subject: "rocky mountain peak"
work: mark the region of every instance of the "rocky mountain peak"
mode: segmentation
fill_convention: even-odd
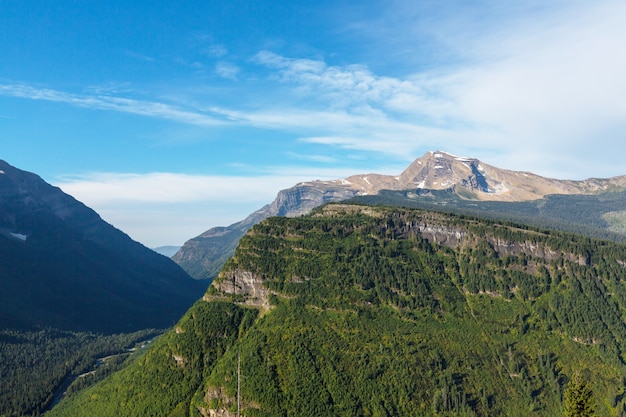
[[[478,159],[472,158],[460,157],[441,151],[431,151],[416,160],[400,175],[399,179],[402,189],[418,188],[419,189],[437,189],[435,190],[447,189],[457,186],[465,187],[469,189],[486,193],[494,192],[494,189],[490,187],[485,177],[485,167]]]

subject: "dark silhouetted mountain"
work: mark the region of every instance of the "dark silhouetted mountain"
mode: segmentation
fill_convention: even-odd
[[[0,328],[54,327],[72,330],[85,330],[109,333],[169,326],[201,295],[206,286],[192,279],[173,261],[143,246],[101,219],[97,213],[34,174],[13,167],[4,161],[0,161]]]

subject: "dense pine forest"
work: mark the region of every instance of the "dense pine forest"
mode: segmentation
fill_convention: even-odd
[[[0,416],[38,415],[45,411],[61,398],[64,392],[71,393],[94,384],[108,375],[121,368],[130,360],[136,344],[150,340],[160,332],[153,330],[147,330],[126,334],[109,335],[105,336],[86,332],[75,332],[49,328],[40,330],[17,329],[0,331],[0,409]]]
[[[137,416],[150,415],[179,416],[226,415],[263,416],[495,416],[564,416],[575,381],[588,388],[587,402],[600,417],[625,415],[626,309],[626,245],[493,220],[418,210],[350,205],[328,205],[303,218],[270,218],[249,231],[202,300],[198,301],[178,323],[124,369],[92,387],[71,395],[51,411],[50,416]]]

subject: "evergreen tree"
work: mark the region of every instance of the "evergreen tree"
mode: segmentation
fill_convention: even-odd
[[[565,393],[565,417],[588,417],[595,416],[595,400],[591,389],[587,381],[582,376],[580,372],[576,372],[569,383]]]

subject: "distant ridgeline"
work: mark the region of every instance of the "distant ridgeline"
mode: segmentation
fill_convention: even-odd
[[[603,192],[594,194],[566,195],[548,195],[541,199],[515,202],[465,200],[452,190],[417,190],[398,191],[384,190],[375,195],[355,197],[347,202],[361,204],[406,207],[442,211],[516,222],[539,227],[581,234],[594,238],[607,239],[626,243],[626,191]]]
[[[562,416],[564,391],[573,375],[580,374],[590,383],[598,416],[624,416],[626,344],[626,245],[478,218],[417,210],[337,204],[325,206],[302,218],[271,218],[253,227],[240,242],[236,251],[202,299],[193,306],[171,331],[159,338],[145,355],[99,384],[66,399],[49,416],[133,416],[154,415],[187,416],[313,416]]]

